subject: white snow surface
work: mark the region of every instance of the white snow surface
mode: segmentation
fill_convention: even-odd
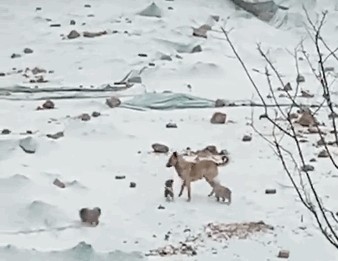
[[[324,239],[313,218],[300,202],[281,164],[267,143],[249,127],[252,108],[226,108],[138,111],[122,108],[109,108],[105,103],[105,96],[131,97],[136,94],[167,91],[190,94],[209,99],[223,98],[231,101],[252,99],[258,101],[257,95],[225,40],[220,28],[232,29],[230,36],[265,97],[270,92],[264,74],[255,73],[252,68],[264,72],[265,63],[256,50],[256,45],[259,41],[282,74],[284,80],[294,84],[297,75],[294,59],[287,50],[293,50],[303,37],[304,44],[310,54],[316,54],[302,22],[306,20],[298,2],[306,3],[313,18],[325,8],[330,11],[323,32],[329,45],[334,47],[337,42],[337,6],[335,1],[277,1],[288,8],[288,15],[279,12],[269,25],[236,8],[227,0],[194,0],[154,1],[161,10],[162,18],[140,16],[136,15],[153,2],[146,0],[75,0],[41,1],[9,0],[0,2],[0,71],[7,74],[0,78],[0,87],[13,88],[18,85],[30,87],[95,88],[121,80],[130,71],[145,68],[141,74],[142,82],[125,91],[106,93],[84,99],[54,99],[56,109],[39,111],[35,108],[44,102],[34,94],[0,96],[0,129],[11,129],[10,135],[0,135],[0,260],[8,261],[73,260],[225,260],[251,261],[276,260],[280,249],[290,250],[290,260],[331,261],[338,260],[337,251]],[[186,202],[186,192],[173,202],[166,202],[163,196],[164,181],[173,177],[176,197],[180,187],[180,181],[174,169],[164,167],[172,151],[182,152],[185,148],[200,149],[210,144],[229,151],[230,164],[219,168],[219,180],[233,190],[233,200],[230,206],[218,204],[214,198],[207,198],[211,187],[202,180],[192,184],[192,202]],[[258,234],[244,240],[232,239],[219,244],[207,238],[196,256],[145,257],[149,250],[186,239],[186,227],[194,234],[203,233],[203,226],[211,222],[227,223],[257,221],[261,220],[274,227],[273,232]],[[332,209],[337,209],[337,176],[328,159],[319,159],[314,165],[313,180],[326,205]],[[300,61],[300,69],[306,80],[302,87],[316,95],[311,99],[304,99],[305,104],[321,100],[321,90],[306,63]],[[78,212],[81,207],[98,207],[103,211],[98,227],[85,227],[80,225]],[[54,72],[45,74],[46,83],[32,83],[16,71],[37,66]],[[25,131],[30,129],[37,145],[35,154],[25,153],[19,146],[19,140],[26,137]],[[106,30],[109,34],[93,38],[62,39],[72,30],[96,32]],[[255,126],[271,138],[271,124],[257,118],[264,111],[254,108]],[[192,28],[207,23],[213,26],[207,39],[192,37]],[[210,116],[217,111],[226,112],[229,122],[224,125],[210,125]],[[319,139],[315,134],[309,137],[310,142],[304,145],[307,161],[319,152],[311,145]],[[157,142],[170,146],[170,154],[151,154],[151,144]],[[79,114],[99,111],[101,116],[85,122],[75,118]],[[70,185],[61,190],[52,184],[55,177]],[[45,136],[63,130],[65,136],[53,141]],[[203,52],[191,53],[184,50],[200,44]],[[252,134],[253,140],[247,143],[241,141],[244,134]],[[277,188],[275,196],[264,194],[266,188]],[[164,128],[168,122],[177,122],[177,129]],[[171,55],[172,61],[160,60],[162,54]],[[163,239],[168,231],[172,232],[169,242]],[[31,48],[33,53],[24,55],[23,48]],[[123,181],[115,179],[116,174],[127,176]],[[211,15],[220,15],[218,23],[211,19]],[[10,58],[13,53],[22,54],[19,58]],[[136,188],[129,188],[129,182],[136,182]],[[139,57],[138,53],[145,53],[148,57]],[[70,25],[70,20],[76,20],[76,25]],[[49,27],[59,23],[61,27]],[[166,209],[157,209],[160,204]],[[54,95],[45,92],[43,96]]]

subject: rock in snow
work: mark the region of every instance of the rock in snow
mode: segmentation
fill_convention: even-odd
[[[27,153],[32,154],[36,152],[37,146],[37,142],[33,139],[35,138],[30,137],[26,137],[26,138],[20,140],[19,142],[19,146]]]
[[[138,13],[138,15],[150,17],[154,17],[161,18],[162,16],[162,12],[160,8],[153,2],[147,7],[143,10]]]

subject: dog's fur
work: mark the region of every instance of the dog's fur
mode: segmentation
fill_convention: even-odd
[[[215,179],[218,175],[218,165],[224,165],[224,163],[217,163],[211,160],[200,160],[196,162],[191,162],[187,161],[180,155],[176,152],[173,152],[168,161],[165,167],[174,167],[178,175],[182,180],[182,184],[180,192],[178,196],[180,197],[182,195],[185,185],[188,190],[188,201],[192,200],[191,199],[191,182],[199,180],[203,178],[209,183]],[[228,157],[224,156],[223,162],[224,161],[228,162]]]
[[[92,209],[84,208],[80,209],[79,214],[80,217],[82,222],[87,223],[93,225],[97,225],[99,224],[99,220],[98,220],[101,214],[101,209],[97,207]]]
[[[165,197],[168,201],[173,200],[174,200],[173,184],[174,180],[172,179],[170,179],[165,182],[164,197],[165,195]]]
[[[212,192],[207,196],[211,197],[214,193],[217,200],[218,202],[221,198],[224,203],[226,198],[227,200],[227,204],[230,205],[231,203],[231,195],[232,193],[230,189],[229,188],[222,185],[217,181],[214,181],[214,180],[210,182],[210,184],[213,188]]]

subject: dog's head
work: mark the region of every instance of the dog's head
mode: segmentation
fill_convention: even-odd
[[[170,156],[170,157],[166,165],[167,168],[168,166],[168,168],[176,165],[178,160],[178,155],[176,151]]]

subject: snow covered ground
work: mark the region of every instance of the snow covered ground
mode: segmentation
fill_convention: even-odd
[[[125,108],[108,108],[104,99],[113,95],[124,100],[143,93],[170,91],[214,100],[220,98],[231,101],[246,100],[258,100],[253,89],[221,32],[220,26],[233,29],[230,35],[237,49],[249,68],[264,71],[265,63],[256,51],[256,43],[260,42],[287,81],[294,83],[297,75],[293,58],[286,49],[292,50],[306,34],[301,22],[304,18],[298,1],[277,1],[290,7],[288,19],[280,12],[269,25],[236,8],[227,0],[214,0],[154,1],[163,13],[161,18],[136,15],[153,2],[146,0],[31,1],[15,0],[0,2],[0,74],[0,87],[15,90],[18,86],[31,87],[34,91],[44,88],[78,88],[94,90],[119,81],[132,70],[141,72],[142,83],[120,92],[60,92],[20,93],[0,92],[0,129],[9,129],[12,133],[0,135],[0,260],[95,260],[159,260],[163,257],[145,257],[145,253],[155,248],[184,241],[186,237],[203,233],[203,227],[212,221],[224,223],[262,221],[274,227],[272,232],[256,234],[245,240],[232,239],[219,244],[206,237],[194,257],[178,256],[165,257],[166,260],[231,260],[246,261],[276,260],[280,249],[290,250],[290,260],[325,261],[338,260],[338,254],[319,232],[312,217],[299,201],[280,163],[270,148],[248,125],[252,112],[251,108],[218,108],[138,111]],[[210,188],[206,182],[200,181],[192,184],[192,202],[186,202],[186,194],[171,203],[165,202],[163,195],[164,181],[173,176],[176,196],[180,186],[180,181],[174,170],[164,167],[170,154],[153,154],[150,145],[156,142],[165,143],[173,151],[181,152],[188,146],[196,150],[212,144],[230,153],[230,164],[220,168],[219,179],[233,191],[233,203],[229,206],[217,203],[214,198],[207,198]],[[313,177],[318,190],[332,209],[337,209],[337,179],[326,158],[316,161]],[[333,0],[321,4],[303,0],[309,6],[311,14],[320,13],[322,6],[330,10],[324,32],[331,47],[337,42],[337,9]],[[81,207],[97,207],[103,209],[98,227],[82,227],[79,222],[78,212]],[[320,101],[321,91],[306,63],[299,62],[301,70],[306,79],[303,87],[316,96],[303,102]],[[38,146],[33,154],[26,153],[19,147],[19,140],[31,135]],[[263,110],[254,108],[255,126],[267,135],[271,135],[271,126],[265,121],[257,119]],[[207,23],[214,29],[208,32],[207,39],[192,37],[192,28]],[[47,97],[73,95],[68,99],[54,99],[55,110],[36,110]],[[212,125],[209,120],[215,111],[226,112],[229,121],[223,125]],[[35,76],[28,70],[36,67],[45,69],[44,83],[29,82]],[[269,92],[264,75],[252,72],[265,97]],[[305,154],[310,160],[317,152],[312,145],[319,137],[310,135]],[[81,113],[101,112],[101,116],[85,121],[75,118]],[[84,31],[95,32],[107,30],[107,34],[92,38],[82,37]],[[52,184],[56,177],[69,185],[64,190]],[[65,39],[71,30],[77,31],[82,35],[75,39]],[[64,137],[54,140],[45,136],[64,131]],[[307,38],[304,43],[310,54],[314,52],[311,40]],[[275,196],[264,194],[266,188],[277,188]],[[241,142],[244,134],[252,134],[252,142]],[[175,122],[179,127],[171,130],[165,127],[168,122]],[[202,52],[191,53],[191,48],[201,45]],[[117,175],[127,176],[124,180],[114,179]],[[165,235],[171,231],[170,241],[165,241]],[[23,53],[24,48],[31,48],[33,53]],[[135,188],[129,188],[130,181],[137,183]],[[218,23],[210,16],[220,16]],[[11,54],[21,54],[12,59]]]

